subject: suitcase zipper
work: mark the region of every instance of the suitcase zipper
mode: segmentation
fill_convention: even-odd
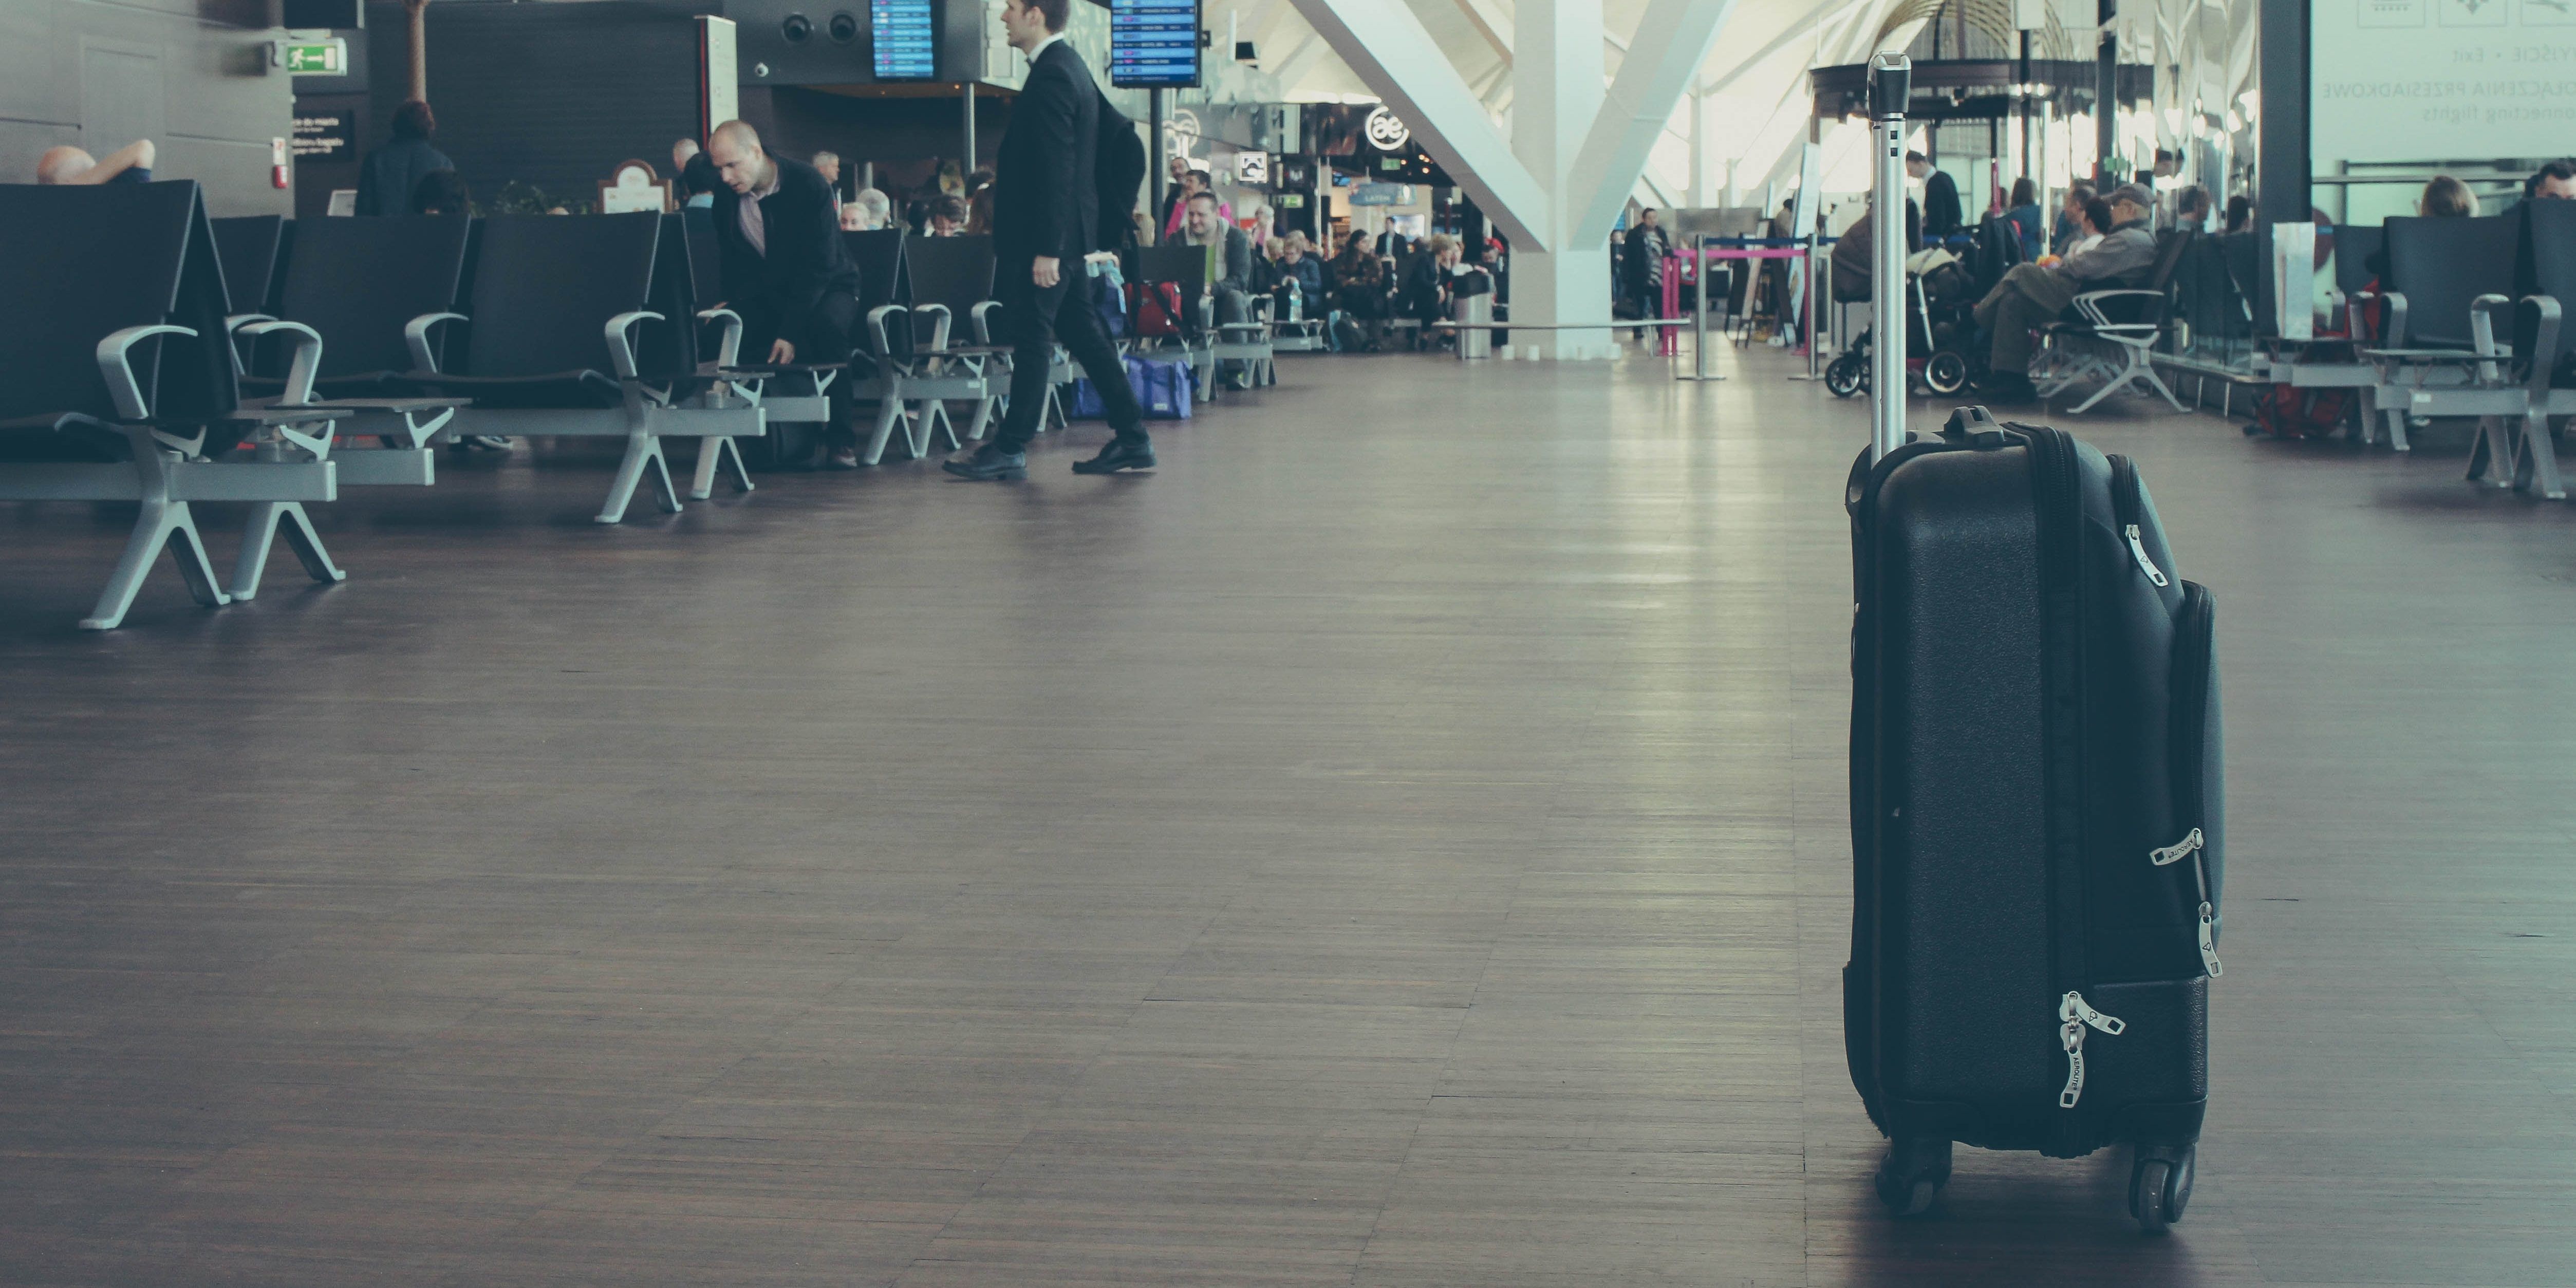
[[[2192,858],[2198,899],[2197,947],[2207,976],[2215,979],[2223,974],[2223,968],[2215,949],[2214,905],[2210,900],[2205,864],[2201,856],[2205,844],[2204,835],[2200,828],[2194,827],[2183,840],[2171,846],[2155,849],[2150,852],[2151,863],[2160,867],[2175,863],[2186,857]]]
[[[2116,512],[2134,561],[2152,584],[2159,588],[2170,587],[2170,579],[2154,562],[2144,546],[2141,528],[2144,515],[2143,490],[2133,461],[2124,455],[2115,454],[2107,457],[2113,473],[2112,495]]]
[[[2088,1026],[2115,1037],[2126,1029],[2123,1021],[2099,1012],[2084,1001],[2079,991],[2070,990],[2064,994],[2058,1009],[2061,1044],[2067,1056],[2069,1067],[2068,1078],[2059,1098],[2060,1108],[2073,1109],[2079,1104],[2085,1081],[2084,1048]]]

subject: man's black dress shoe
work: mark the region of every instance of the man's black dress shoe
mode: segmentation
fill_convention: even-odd
[[[1026,476],[1025,453],[1003,453],[992,445],[985,445],[970,456],[943,461],[942,468],[953,475],[976,481],[1023,480]]]
[[[1128,469],[1142,470],[1155,468],[1157,463],[1150,441],[1132,441],[1122,438],[1114,438],[1094,458],[1074,463],[1072,469],[1077,474],[1107,474]]]

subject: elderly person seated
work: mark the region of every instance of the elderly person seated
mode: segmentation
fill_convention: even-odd
[[[1998,399],[2031,398],[2036,394],[2027,374],[2035,331],[2057,318],[2081,292],[2130,285],[2149,271],[2156,256],[2156,243],[2148,227],[2155,200],[2142,186],[2122,185],[2109,198],[2114,226],[2098,243],[2052,267],[2029,264],[2014,266],[1974,309],[1975,321],[1991,335],[1990,374],[1984,390]]]
[[[61,146],[48,149],[40,156],[36,168],[36,182],[41,185],[95,185],[113,182],[150,182],[156,155],[155,145],[149,140],[139,140],[109,154],[104,160],[96,159],[79,147]]]

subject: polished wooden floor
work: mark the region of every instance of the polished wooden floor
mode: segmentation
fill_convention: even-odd
[[[2215,416],[2093,416],[2082,432],[2142,460],[2186,571],[2218,594],[2231,740],[2231,903],[2198,1199],[2171,1239],[2142,1239],[2121,1214],[2124,1163],[1964,1153],[1938,1219],[1893,1225],[1867,1190],[1878,1144],[1846,1080],[1836,995],[1847,927],[1847,540],[1839,490],[1864,419],[1757,350],[1720,386],[1675,384],[1651,361],[1563,368],[1403,357],[1291,359],[1282,385],[1162,433],[1159,475],[1080,480],[1064,467],[1099,431],[1042,446],[1026,486],[953,484],[925,465],[766,479],[759,494],[595,528],[609,460],[586,451],[448,465],[435,491],[358,491],[324,517],[350,582],[313,590],[286,563],[255,604],[197,610],[165,570],[121,632],[74,632],[123,535],[114,508],[0,506],[0,1284],[21,1285],[1013,1285],[2576,1284],[2576,509],[2469,490],[2452,455],[2249,442]]]

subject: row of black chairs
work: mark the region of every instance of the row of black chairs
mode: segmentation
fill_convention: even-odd
[[[649,482],[665,510],[679,511],[663,440],[699,439],[692,497],[706,500],[726,465],[741,491],[754,489],[745,445],[769,463],[792,464],[780,431],[830,418],[832,385],[878,409],[864,458],[874,465],[894,442],[914,456],[987,433],[1010,387],[989,238],[907,238],[901,231],[845,234],[861,270],[866,335],[854,352],[781,369],[743,361],[740,318],[722,308],[712,226],[702,210],[673,215],[207,219],[195,184],[0,190],[0,499],[143,500],[145,509],[122,562],[85,626],[116,626],[164,546],[204,603],[252,598],[273,542],[282,533],[317,580],[343,578],[301,506],[337,498],[339,484],[428,486],[437,478],[433,445],[443,435],[612,437],[626,447],[598,521],[620,522],[637,488]],[[1268,362],[1266,327],[1228,327],[1191,308],[1182,333],[1159,342],[1186,350],[1204,382],[1223,357]],[[186,503],[194,498],[256,501],[232,579],[218,583]],[[1130,257],[1130,280],[1175,282],[1183,299],[1199,299],[1204,263],[1199,251],[1171,248]],[[1063,423],[1061,387],[1082,373],[1058,351],[1051,371],[1049,421]],[[957,401],[976,407],[962,436],[947,408]]]
[[[2298,385],[2367,390],[2370,405],[2355,421],[2355,437],[2368,444],[2379,422],[2396,450],[2406,450],[2409,420],[2437,417],[2473,417],[2480,423],[2467,472],[2475,481],[2534,490],[2554,500],[2567,495],[2554,447],[2551,426],[2576,413],[2576,340],[2563,326],[2563,302],[2576,298],[2576,202],[2524,201],[2501,215],[2473,217],[2391,217],[2381,227],[2339,226],[2333,233],[2336,274],[2320,328],[2347,335],[2353,353],[2310,357],[2325,345],[2286,346],[2268,369]]]

